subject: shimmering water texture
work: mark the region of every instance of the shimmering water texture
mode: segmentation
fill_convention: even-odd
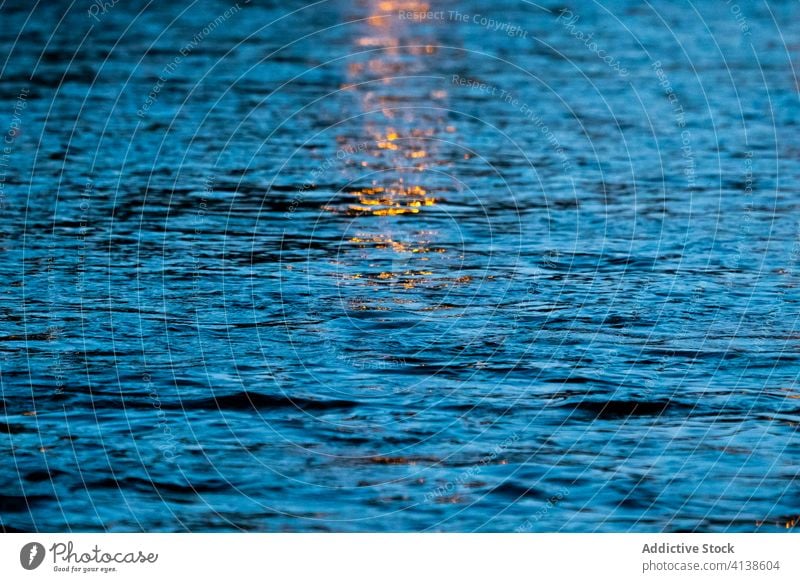
[[[2,3],[2,173],[0,335],[0,524],[6,531],[788,531],[798,521],[800,230],[799,2],[548,2],[324,1],[307,6],[255,1],[247,3]]]

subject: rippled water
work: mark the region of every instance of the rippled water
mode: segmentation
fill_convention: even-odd
[[[799,6],[796,2],[586,3],[358,1],[285,6],[281,3],[161,3],[142,11],[136,3],[3,5],[0,129],[3,133],[1,243],[0,420],[0,529],[14,530],[507,531],[780,531],[793,527],[800,512],[798,490],[800,237]]]

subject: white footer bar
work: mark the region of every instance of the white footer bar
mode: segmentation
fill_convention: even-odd
[[[800,538],[788,534],[369,534],[0,534],[0,580],[222,580],[226,582],[242,582],[251,580],[372,582],[420,580],[493,581],[538,580],[751,580],[800,580]]]

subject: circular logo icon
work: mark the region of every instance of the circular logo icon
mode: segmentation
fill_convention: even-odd
[[[35,542],[30,542],[23,546],[20,552],[20,562],[23,568],[27,570],[33,570],[40,566],[45,557],[45,549],[42,544]]]

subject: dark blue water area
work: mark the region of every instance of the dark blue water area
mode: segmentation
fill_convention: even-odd
[[[800,265],[800,3],[789,1],[572,2],[382,1],[93,3],[5,2],[0,9],[0,148],[0,452],[0,527],[7,531],[792,531],[800,513],[800,388]]]

